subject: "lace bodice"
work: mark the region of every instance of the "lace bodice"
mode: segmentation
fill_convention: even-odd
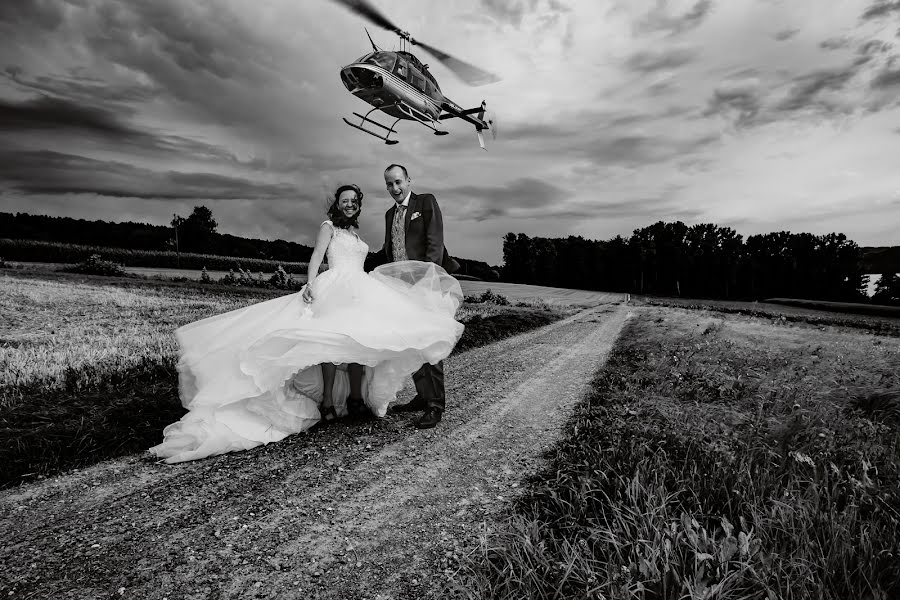
[[[329,269],[346,269],[358,271],[364,271],[364,264],[369,248],[367,244],[361,240],[355,232],[335,227],[332,224],[333,235],[326,252]],[[325,222],[331,225],[330,221]]]

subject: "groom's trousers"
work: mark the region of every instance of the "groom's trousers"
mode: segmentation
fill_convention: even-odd
[[[417,371],[413,375],[413,379],[416,389],[418,397],[425,402],[428,408],[437,408],[443,411],[445,407],[444,376],[443,365],[443,361],[440,361],[434,365],[426,363]]]

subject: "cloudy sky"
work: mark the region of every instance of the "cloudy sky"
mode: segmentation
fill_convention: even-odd
[[[338,70],[369,49],[361,18],[329,0],[3,0],[0,4],[0,210],[163,224],[201,203],[211,208],[224,233],[311,243],[324,211],[326,194],[340,182],[356,181],[366,193],[361,234],[376,246],[389,202],[381,172],[390,161],[408,165],[416,191],[435,193],[444,211],[447,245],[455,255],[500,263],[502,236],[509,231],[546,236],[579,235],[602,240],[660,220],[728,224],[744,235],[780,230],[845,233],[862,245],[895,245],[900,236],[900,1],[864,0],[376,0],[377,7],[416,37],[502,76],[502,81],[481,87],[468,87],[424,53],[446,96],[467,108],[485,100],[497,116],[499,137],[480,150],[472,127],[459,121],[446,122],[451,135],[438,138],[413,122],[399,125],[401,143],[390,147],[343,124],[340,117],[367,107],[343,89]],[[394,35],[369,26],[375,41],[387,49],[398,48]]]

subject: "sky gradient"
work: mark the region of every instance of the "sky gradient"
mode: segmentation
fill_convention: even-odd
[[[377,0],[375,5],[412,35],[501,76],[503,81],[478,88],[467,87],[427,54],[420,53],[448,97],[466,108],[485,100],[498,119],[498,138],[480,150],[472,127],[460,121],[445,122],[452,135],[440,137],[409,121],[398,125],[400,144],[390,147],[343,124],[340,118],[368,107],[343,89],[338,70],[369,49],[362,19],[329,0],[202,1],[3,0],[0,11],[0,210],[162,224],[202,203],[210,208],[224,233],[313,244],[316,225],[323,220],[327,194],[344,181],[359,183],[366,195],[360,234],[375,247],[383,237],[383,213],[390,205],[381,172],[391,161],[408,165],[415,192],[434,192],[444,212],[447,246],[454,255],[500,264],[503,235],[509,231],[552,237],[573,234],[603,240],[661,220],[726,224],[744,235],[774,231],[843,232],[862,245],[900,245],[900,2],[865,0],[467,0],[456,2]],[[385,49],[397,49],[394,35],[369,26],[374,40]]]

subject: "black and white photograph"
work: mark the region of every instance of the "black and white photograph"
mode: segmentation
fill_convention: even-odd
[[[332,600],[888,600],[900,598],[900,1],[886,0],[0,0],[0,599],[107,600],[327,599]]]

